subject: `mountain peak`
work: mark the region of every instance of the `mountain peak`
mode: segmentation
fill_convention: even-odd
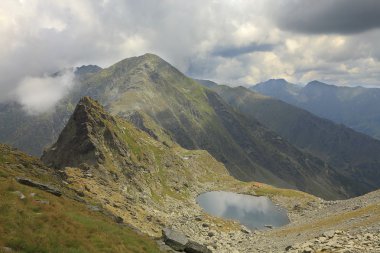
[[[285,85],[289,83],[284,79],[282,78],[279,79],[270,79],[266,81],[261,83],[261,84],[272,85]]]
[[[114,123],[114,118],[107,113],[104,109],[97,101],[92,98],[88,96],[84,96],[86,97],[81,98],[76,107],[72,116],[72,120],[78,123],[79,124],[87,124],[94,125],[98,124],[102,121],[108,121]]]
[[[336,86],[328,84],[318,81],[319,80],[314,80],[310,82],[304,87],[334,87]]]
[[[273,90],[278,92],[278,91],[282,90],[294,92],[298,91],[300,88],[300,86],[295,85],[297,84],[289,83],[287,80],[283,79],[269,79],[269,80],[257,84],[251,87],[252,90],[255,90],[264,94],[265,95],[269,95],[265,92],[267,92],[267,90]]]
[[[101,70],[102,70],[102,68],[96,65],[83,65],[81,66],[76,68],[75,70],[75,74],[80,74],[78,75],[84,74],[88,74],[95,73]]]
[[[133,73],[138,74],[141,78],[141,74],[147,74],[148,76],[154,73],[165,71],[180,73],[179,71],[175,69],[172,65],[160,57],[154,54],[146,53],[146,54],[138,56],[127,58],[116,63],[107,69],[106,70],[110,73],[115,74],[118,76],[125,75],[128,73]]]
[[[147,59],[156,59],[163,60],[162,58],[155,54],[151,53],[146,53],[140,56],[137,57],[139,57]]]
[[[87,109],[95,110],[100,112],[104,112],[104,111],[103,107],[99,104],[99,102],[92,98],[88,96],[85,96],[80,99],[74,112],[74,114],[75,114],[83,110],[84,111],[89,113],[92,112]]]
[[[165,63],[170,64],[157,55],[150,53],[145,53],[147,54],[143,54],[143,55],[126,58],[122,60],[115,64],[116,65],[131,64],[131,63],[135,64],[148,63]]]
[[[114,132],[113,127],[117,124],[115,119],[107,113],[99,103],[90,97],[83,97],[77,105],[73,113],[66,126],[63,130],[56,143],[50,148],[44,151],[42,159],[45,163],[55,168],[72,167],[77,167],[84,163],[88,165],[102,164],[105,160],[104,143],[108,143],[112,148],[116,149],[119,154],[123,155],[127,155],[127,150],[119,144]]]
[[[277,79],[269,79],[268,82],[272,82],[283,83],[288,83],[285,79],[281,78]]]

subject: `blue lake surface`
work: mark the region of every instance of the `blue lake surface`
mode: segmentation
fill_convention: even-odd
[[[217,191],[213,191],[201,194],[196,199],[198,204],[208,213],[215,216],[236,220],[247,227],[253,230],[256,229],[262,229],[268,226],[279,227],[289,223],[289,219],[285,210],[273,204],[272,201],[265,197],[259,197],[229,192]]]

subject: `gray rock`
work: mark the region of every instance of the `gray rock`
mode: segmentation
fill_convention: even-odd
[[[331,238],[334,237],[335,233],[335,231],[331,230],[324,232],[323,235],[324,236],[327,238]]]
[[[245,233],[246,234],[250,234],[251,232],[251,230],[250,230],[244,226],[241,226],[241,232]]]
[[[23,193],[19,191],[15,191],[14,193],[19,197],[19,199],[23,200],[24,199],[26,198],[24,194]]]
[[[301,252],[306,253],[312,253],[313,251],[314,250],[309,247],[306,248],[302,250],[304,251]]]
[[[123,218],[119,216],[115,216],[114,219],[115,222],[119,224],[125,223],[124,222]]]
[[[202,227],[208,228],[210,226],[206,223],[204,223],[203,222]]]
[[[168,228],[164,228],[162,231],[163,237],[163,239],[166,245],[170,246],[172,249],[176,250],[181,251],[185,250],[186,246],[189,241],[187,237],[183,234],[179,232],[172,230]]]
[[[48,205],[51,203],[47,200],[37,199],[36,202],[47,205]]]
[[[186,245],[185,250],[185,252],[190,253],[212,253],[212,251],[206,247],[206,246],[199,243],[193,241],[189,241]]]
[[[4,247],[0,248],[1,249],[0,252],[9,253],[9,252],[13,252],[15,251],[11,248],[7,247]]]
[[[99,207],[94,205],[87,205],[87,208],[91,211],[95,212],[99,212],[103,210]]]
[[[16,180],[21,184],[22,184],[36,188],[50,193],[57,196],[61,196],[62,194],[60,191],[50,186],[36,182],[32,180],[25,178],[21,178],[17,177]]]

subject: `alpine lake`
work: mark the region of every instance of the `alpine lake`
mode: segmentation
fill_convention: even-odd
[[[221,191],[213,191],[200,194],[195,201],[209,214],[219,217],[236,220],[251,230],[258,230],[267,228],[271,228],[283,226],[289,223],[289,219],[285,210],[275,205],[271,200],[266,197],[258,196],[260,197]]]

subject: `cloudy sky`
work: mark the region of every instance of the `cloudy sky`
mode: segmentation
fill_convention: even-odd
[[[296,83],[306,83],[315,79],[341,85],[363,85],[380,86],[380,1],[376,0],[204,0],[105,0],[101,1],[85,0],[52,1],[48,0],[0,0],[0,101],[26,91],[33,92],[34,85],[45,88],[51,85],[46,75],[65,68],[85,64],[95,64],[106,67],[122,59],[150,52],[157,54],[190,76],[209,79],[224,83],[239,84],[252,84],[272,78],[283,78]],[[67,79],[62,78],[61,93],[67,85]],[[37,80],[45,75],[43,83]]]

